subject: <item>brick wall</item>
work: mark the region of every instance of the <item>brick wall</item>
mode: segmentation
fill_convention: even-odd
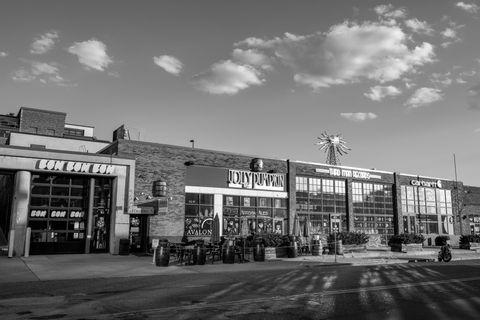
[[[152,188],[154,180],[164,180],[167,184],[168,213],[151,217],[149,235],[153,237],[160,237],[177,241],[183,236],[184,228],[185,198],[186,162],[190,161],[197,165],[220,167],[242,170],[250,170],[250,161],[256,156],[238,155],[238,154],[191,148],[145,142],[126,140],[118,140],[115,147],[109,148],[112,153],[118,152],[118,156],[129,157],[134,156],[136,161],[136,169],[135,190],[136,196],[142,192],[152,195]],[[263,158],[264,162],[264,171],[275,170],[279,173],[287,173],[287,165],[286,161]]]
[[[19,128],[21,132],[35,133],[44,135],[51,134],[52,130],[54,131],[54,136],[62,137],[64,132],[66,113],[42,110],[38,109],[25,108],[21,108],[19,116]],[[37,132],[32,128],[37,128]]]

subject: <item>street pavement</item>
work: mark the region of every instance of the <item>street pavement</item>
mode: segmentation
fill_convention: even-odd
[[[426,247],[423,251],[408,253],[391,252],[386,249],[367,250],[367,252],[346,253],[342,255],[321,255],[317,256],[307,255],[301,255],[294,258],[282,258],[260,262],[252,262],[225,264],[220,261],[215,261],[212,265],[209,260],[205,265],[179,265],[172,261],[167,267],[156,266],[152,256],[96,254],[41,255],[37,256],[9,258],[5,256],[0,256],[0,283],[17,282],[101,278],[124,277],[198,273],[210,273],[267,270],[290,268],[301,265],[368,265],[391,264],[419,262],[436,260],[439,247]],[[480,252],[460,249],[452,249],[453,260],[461,260],[480,259]]]

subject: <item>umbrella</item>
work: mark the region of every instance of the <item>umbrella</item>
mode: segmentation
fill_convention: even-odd
[[[299,237],[303,236],[302,235],[302,230],[301,230],[299,218],[297,214],[296,213],[294,220],[293,231],[293,235]]]
[[[304,229],[304,235],[305,237],[309,237],[311,232],[311,223],[309,215],[307,215],[305,220]]]
[[[248,222],[247,217],[242,217],[241,220],[241,225],[240,236],[242,237],[246,237],[248,236],[250,232]]]
[[[215,214],[212,224],[212,229],[211,242],[214,243],[218,243],[220,240],[220,223],[219,218],[217,214]]]

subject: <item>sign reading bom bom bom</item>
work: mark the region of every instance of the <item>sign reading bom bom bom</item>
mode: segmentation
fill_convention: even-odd
[[[66,172],[83,173],[104,174],[108,175],[113,173],[115,166],[106,164],[90,163],[78,162],[58,160],[49,160],[43,159],[37,161],[37,168],[41,170],[59,171]]]
[[[229,170],[228,175],[228,187],[238,188],[255,189],[262,190],[285,191],[285,174],[269,173],[259,172],[255,172],[239,170]]]

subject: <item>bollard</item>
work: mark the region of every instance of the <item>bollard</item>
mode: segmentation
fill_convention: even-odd
[[[157,267],[160,266],[168,267],[170,255],[170,250],[168,242],[168,240],[164,239],[159,242],[159,244],[156,249],[155,258],[155,263]]]
[[[25,248],[24,257],[29,257],[30,246],[31,234],[31,227],[27,227],[26,234]]]
[[[9,234],[8,251],[8,258],[12,258],[13,257],[14,249],[14,244],[15,230],[11,229]]]

